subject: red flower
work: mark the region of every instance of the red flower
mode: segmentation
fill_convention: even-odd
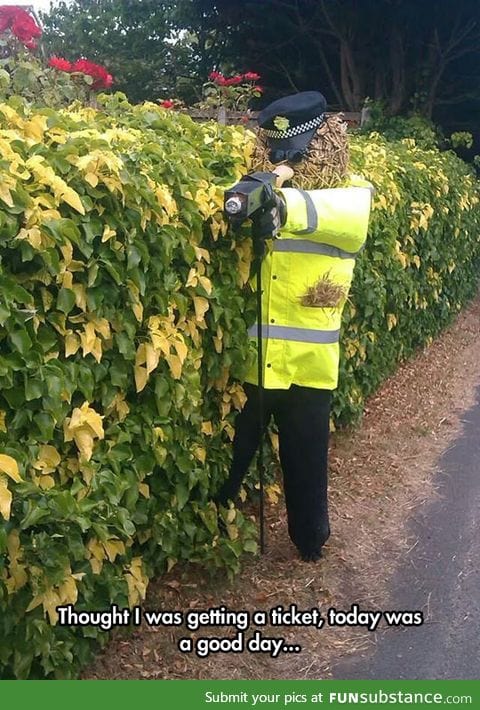
[[[243,80],[243,75],[237,75],[228,79],[225,79],[225,86],[229,86],[241,84]]]
[[[38,46],[38,44],[36,40],[34,39],[29,39],[31,40],[23,41],[24,46],[29,49],[36,49]]]
[[[12,32],[22,43],[29,42],[34,38],[41,36],[42,32],[41,28],[36,23],[34,19],[25,11],[21,9],[16,16],[11,27]]]
[[[213,79],[216,84],[220,86],[225,86],[227,81],[225,77],[220,73],[216,73],[216,75],[214,79]]]
[[[69,72],[72,70],[72,63],[65,59],[60,57],[52,56],[49,61],[49,66],[50,66],[60,71]]]
[[[10,27],[13,21],[20,10],[20,8],[16,6],[0,6],[0,32],[3,32]]]
[[[208,77],[211,81],[215,81],[216,80],[223,75],[216,71],[212,71],[209,75],[209,77]]]
[[[244,74],[244,79],[250,81],[256,81],[260,79],[262,77],[258,74],[253,72],[246,72],[248,73]]]
[[[164,100],[160,102],[160,106],[161,106],[166,109],[170,109],[174,107],[174,103],[172,100],[168,99],[169,100]]]
[[[36,48],[37,44],[35,38],[42,36],[42,30],[37,24],[34,18],[24,9],[17,6],[0,6],[0,32],[4,32],[6,29],[10,29],[13,34],[28,48]]]
[[[261,95],[264,91],[264,88],[261,86],[256,86],[255,89],[255,91],[260,93]]]
[[[91,88],[95,90],[102,88],[109,88],[113,82],[113,76],[107,72],[107,70],[102,66],[83,58],[76,61],[71,67],[70,71],[82,73],[92,77],[94,81]]]

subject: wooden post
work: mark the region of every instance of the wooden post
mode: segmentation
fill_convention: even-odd
[[[222,125],[226,125],[227,123],[226,110],[225,106],[221,106],[218,108],[218,112],[217,119],[218,123]]]

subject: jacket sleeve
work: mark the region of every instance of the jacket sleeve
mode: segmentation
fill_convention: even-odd
[[[363,186],[354,186],[306,191],[293,188],[285,188],[280,191],[284,199],[287,210],[287,219],[278,238],[295,238],[325,243],[354,255],[359,251],[365,242],[367,234],[373,188],[370,184],[365,182]]]

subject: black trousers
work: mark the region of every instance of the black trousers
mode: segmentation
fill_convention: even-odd
[[[237,416],[233,446],[233,461],[229,476],[216,498],[223,504],[236,497],[265,429],[272,415],[279,429],[279,453],[283,475],[289,534],[292,541],[301,552],[318,552],[330,535],[327,500],[329,419],[332,391],[302,387],[293,385],[287,390],[264,390],[264,421],[261,429],[259,425],[258,400],[258,387],[247,383],[244,387],[248,399],[241,413]]]

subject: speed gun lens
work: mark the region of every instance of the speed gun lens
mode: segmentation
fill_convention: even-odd
[[[225,210],[227,214],[232,216],[237,215],[242,211],[243,205],[242,201],[237,195],[228,199],[225,203]]]

